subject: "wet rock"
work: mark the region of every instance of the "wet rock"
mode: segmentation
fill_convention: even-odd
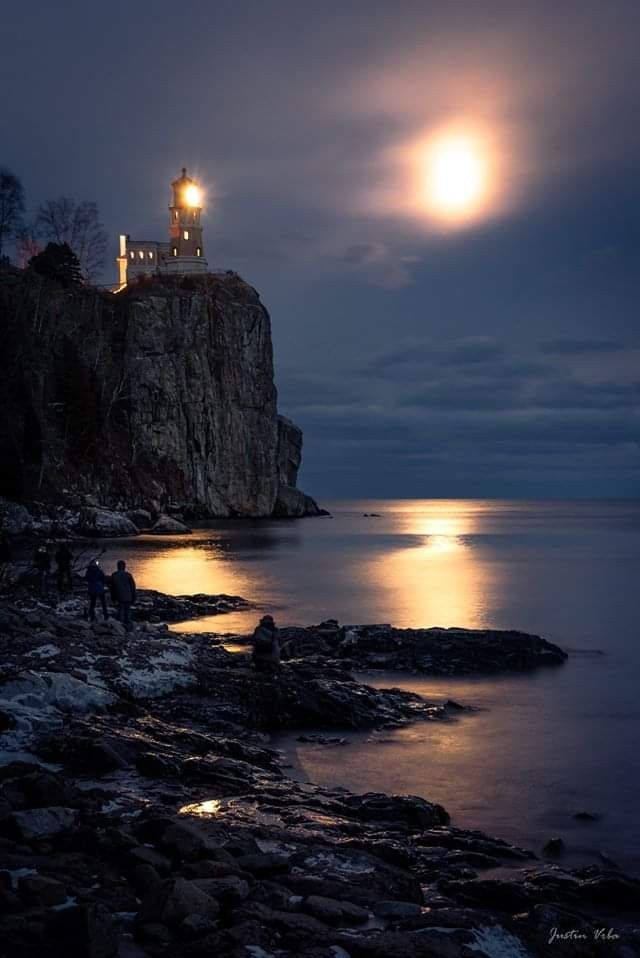
[[[93,772],[99,775],[105,773],[125,769],[130,765],[130,757],[120,745],[105,739],[105,740],[85,742],[82,750],[81,763],[85,772]]]
[[[106,908],[97,902],[73,907],[62,910],[51,916],[47,926],[47,954],[56,958],[67,958],[72,955],[76,958],[115,958],[118,952],[118,936],[114,921]]]
[[[61,807],[50,807],[33,809],[13,813],[12,818],[13,824],[20,839],[28,842],[36,840],[51,839],[69,831],[73,826],[77,818],[77,810]]]
[[[178,762],[167,757],[147,752],[138,756],[135,761],[136,768],[141,774],[153,779],[174,779],[179,777],[180,769]]]
[[[299,736],[297,740],[302,743],[316,744],[330,746],[342,746],[346,744],[346,739],[342,737],[325,735],[318,733],[313,734],[303,734]]]
[[[398,921],[413,918],[421,914],[422,910],[421,906],[415,903],[398,901],[383,900],[374,903],[372,907],[374,914],[378,917],[390,921]]]
[[[180,860],[191,860],[205,857],[210,851],[216,847],[198,828],[185,822],[171,822],[162,833],[158,840],[158,845]]]
[[[151,865],[156,873],[163,876],[168,875],[171,870],[171,862],[168,857],[159,853],[156,849],[143,846],[138,846],[129,850],[128,855],[130,861],[136,865]]]
[[[190,533],[191,529],[182,522],[165,514],[161,514],[154,524],[149,529],[150,533],[156,535],[180,535]]]
[[[125,514],[128,519],[141,531],[149,529],[153,523],[153,519],[151,514],[148,510],[140,508],[129,510],[127,510]]]
[[[5,799],[16,809],[65,805],[66,806],[74,805],[78,798],[78,790],[62,775],[34,766],[14,764],[4,767],[6,777],[2,787],[2,793]]]
[[[238,867],[257,876],[263,876],[286,872],[290,870],[290,862],[288,856],[276,853],[252,853],[254,854],[242,855],[235,860]]]
[[[197,594],[186,596],[169,596],[154,590],[139,590],[135,610],[135,619],[139,621],[160,622],[179,622],[202,616],[209,616],[251,607],[250,603],[238,596]]]
[[[225,905],[236,905],[243,901],[248,897],[250,889],[248,883],[242,879],[234,875],[230,875],[225,877],[197,879],[194,880],[196,885],[209,895]]]
[[[545,844],[543,848],[544,853],[549,856],[557,856],[563,853],[565,846],[563,839],[559,837],[555,837],[548,840]]]
[[[180,930],[183,936],[190,940],[201,938],[215,930],[218,923],[214,920],[201,914],[196,913],[187,916],[182,922],[180,926]]]
[[[640,881],[622,875],[602,874],[581,883],[580,893],[583,898],[598,904],[632,910],[640,908]]]
[[[347,901],[341,901],[317,895],[309,895],[303,901],[301,907],[303,911],[324,922],[331,925],[355,925],[365,923],[369,920],[369,913],[366,909]]]
[[[9,535],[21,535],[29,532],[33,529],[34,523],[33,517],[25,507],[17,503],[7,499],[0,497],[0,527]]]
[[[215,921],[219,913],[219,906],[215,899],[203,890],[197,881],[177,878],[163,881],[149,890],[141,902],[137,920],[140,925],[146,925],[150,923],[159,923],[172,927],[178,927],[188,916],[196,914]]]
[[[428,802],[418,796],[392,796],[376,793],[368,793],[361,796],[350,796],[346,799],[346,803],[357,816],[366,821],[377,821],[400,822],[405,823],[409,828],[421,829],[430,828],[436,825],[446,825],[449,821],[449,815],[442,806]]]
[[[18,891],[20,896],[29,906],[52,906],[59,905],[66,901],[67,897],[65,886],[60,882],[42,875],[28,875],[19,879],[18,884]]]
[[[139,530],[127,516],[120,513],[98,508],[85,508],[80,511],[77,529],[78,534],[89,537],[114,537],[133,536],[137,535]]]
[[[443,881],[439,883],[439,888],[447,894],[452,894],[464,902],[469,902],[499,911],[516,912],[525,910],[529,903],[530,897],[525,888],[513,881],[494,879],[482,879],[478,878],[467,881]]]
[[[154,867],[148,863],[135,866],[131,874],[131,880],[136,891],[142,895],[148,891],[154,886],[160,883],[162,879]]]
[[[151,945],[155,945],[164,946],[170,943],[172,939],[171,933],[165,925],[159,922],[146,922],[139,925],[136,929],[137,936]]]
[[[511,630],[473,630],[457,628],[399,629],[387,624],[346,626],[329,629],[323,624],[306,628],[285,628],[281,630],[282,639],[295,657],[319,655],[332,659],[345,659],[354,668],[365,670],[381,669],[443,675],[466,674],[487,674],[512,671],[527,671],[543,665],[561,664],[567,660],[567,654],[557,646],[538,636]],[[459,710],[458,703],[449,703],[449,712]]]

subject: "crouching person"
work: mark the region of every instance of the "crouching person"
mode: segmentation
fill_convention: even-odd
[[[136,587],[134,578],[126,569],[126,563],[120,559],[117,563],[117,571],[112,574],[111,578],[110,587],[112,600],[117,608],[117,618],[125,627],[127,631],[131,631],[133,627],[132,618],[132,606],[136,600]]]
[[[253,663],[257,671],[268,673],[276,672],[280,664],[280,644],[278,631],[272,616],[268,615],[262,617],[253,634]]]

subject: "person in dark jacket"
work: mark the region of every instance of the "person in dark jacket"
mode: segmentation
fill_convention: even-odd
[[[108,619],[108,613],[105,594],[106,576],[97,559],[93,559],[87,569],[85,576],[89,598],[89,617],[90,621],[95,621],[95,609],[97,601],[100,601],[105,621]]]
[[[278,670],[280,663],[280,645],[279,634],[272,616],[268,615],[262,617],[253,634],[253,652],[252,656],[254,665],[257,671],[270,673]]]
[[[73,553],[67,543],[61,543],[55,554],[55,559],[57,567],[57,585],[60,592],[72,590],[72,571]]]
[[[111,596],[114,603],[117,607],[117,619],[124,624],[128,632],[133,628],[132,622],[131,607],[136,602],[136,586],[134,578],[126,569],[126,563],[120,559],[117,563],[117,571],[111,575]]]
[[[36,570],[39,587],[42,592],[45,589],[51,566],[51,561],[49,553],[46,546],[42,545],[35,551],[33,562]]]

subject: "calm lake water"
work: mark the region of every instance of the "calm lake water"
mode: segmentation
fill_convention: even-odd
[[[108,568],[119,556],[128,560],[139,584],[171,593],[236,593],[271,611],[281,624],[311,624],[332,616],[345,623],[390,622],[398,626],[451,626],[513,628],[539,633],[572,653],[567,666],[523,676],[468,680],[369,675],[367,681],[411,689],[437,700],[449,697],[484,709],[450,724],[422,724],[392,733],[347,735],[347,746],[330,748],[297,743],[295,734],[278,739],[298,775],[321,783],[345,785],[357,791],[378,790],[415,793],[444,804],[460,826],[477,827],[536,850],[552,835],[564,837],[568,861],[594,861],[601,850],[625,867],[640,873],[640,748],[640,501],[522,502],[463,500],[364,501],[328,503],[334,517],[295,521],[219,521],[180,539],[147,537],[109,542],[103,564]],[[257,617],[254,611],[192,622],[183,627],[200,631],[249,632]],[[602,814],[600,821],[581,825],[572,816],[582,809]]]

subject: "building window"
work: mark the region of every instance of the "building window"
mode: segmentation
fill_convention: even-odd
[[[135,256],[134,252],[132,251],[130,251],[130,259],[133,260]]]
[[[183,233],[183,237],[185,241],[188,240],[189,240],[189,232],[188,230],[184,230]]]
[[[142,250],[140,250],[138,254],[140,260],[143,260],[144,258],[144,251]]]
[[[200,257],[201,255],[201,249],[202,248],[198,247],[196,249],[196,256]]]
[[[148,253],[148,257],[151,261],[153,258],[153,253],[154,252],[150,251]]]
[[[179,215],[178,210],[174,210],[174,220],[178,221],[178,217]]]
[[[172,249],[172,253],[174,257],[178,255],[178,252],[177,247],[173,247]]]

